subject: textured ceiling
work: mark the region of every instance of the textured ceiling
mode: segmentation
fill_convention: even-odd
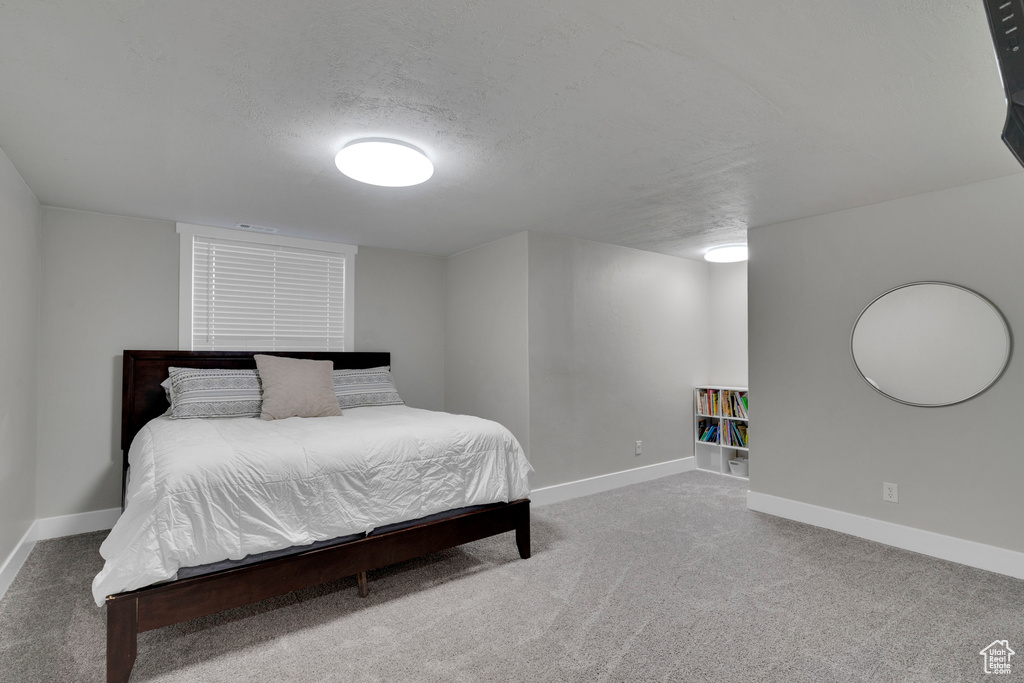
[[[1021,172],[999,139],[1005,106],[981,0],[765,0],[611,2],[595,0],[304,2],[241,0],[156,2],[140,0],[0,0],[0,145],[44,205],[229,227],[243,221],[277,228],[288,234],[444,256],[524,229],[549,231],[687,257],[715,243],[743,240],[747,228]],[[333,166],[333,155],[349,140],[370,136],[397,137],[425,149],[437,168],[430,182],[411,188],[372,188],[343,177]]]

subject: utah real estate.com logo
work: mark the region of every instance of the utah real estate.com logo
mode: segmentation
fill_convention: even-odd
[[[1016,653],[1010,648],[1007,640],[996,640],[978,653],[984,657],[984,674],[1009,674],[1011,670],[1010,658]]]

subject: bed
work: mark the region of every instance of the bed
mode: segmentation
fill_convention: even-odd
[[[128,682],[137,652],[137,634],[346,577],[356,576],[360,595],[367,595],[366,571],[512,530],[522,559],[530,556],[529,500],[526,496],[514,500],[462,506],[463,499],[451,499],[456,508],[395,524],[379,524],[380,520],[363,520],[366,530],[295,548],[281,549],[266,556],[252,555],[242,562],[206,565],[201,572],[182,572],[166,581],[105,595],[107,618],[107,683]],[[168,367],[245,369],[256,368],[252,352],[124,351],[123,367],[121,447],[123,452],[122,492],[128,492],[129,449],[136,436],[145,429],[144,436],[161,426],[168,403],[161,383],[168,377]],[[362,369],[390,365],[390,353],[372,352],[322,353],[272,353],[267,354],[333,362],[336,369]],[[422,422],[422,411],[394,409],[388,412],[381,408],[362,408],[349,412],[352,426],[387,414]],[[304,422],[286,419],[280,423]]]

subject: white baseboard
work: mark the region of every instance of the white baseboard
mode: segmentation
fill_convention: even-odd
[[[111,529],[121,513],[120,507],[103,510],[46,518],[36,519],[10,554],[0,567],[0,599],[5,594],[34,547],[37,541],[90,532]]]
[[[536,489],[530,493],[531,506],[541,506],[602,492],[688,471],[695,469],[695,460],[693,456],[671,461],[644,466],[622,471]]]
[[[0,567],[0,599],[5,594],[28,557],[36,542],[36,522],[33,522],[13,550]]]
[[[747,500],[748,509],[836,531],[945,560],[1017,578],[1024,579],[1024,553],[910,527],[749,490]]]
[[[37,519],[35,523],[37,530],[37,540],[43,540],[78,534],[111,529],[121,513],[121,507],[61,516]]]

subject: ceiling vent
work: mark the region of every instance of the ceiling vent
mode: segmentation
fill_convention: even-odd
[[[278,234],[280,231],[276,228],[264,227],[246,223],[237,223],[236,227],[244,230],[268,234]]]

